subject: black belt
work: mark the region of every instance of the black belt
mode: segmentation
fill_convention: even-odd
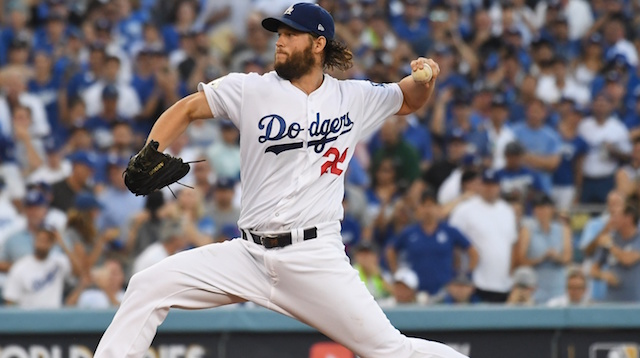
[[[264,235],[260,235],[249,231],[249,235],[250,234],[254,243],[261,245],[268,249],[273,248],[280,247],[284,247],[292,244],[292,237],[291,232],[281,233],[283,234]],[[317,238],[317,227],[313,227],[303,230],[303,240],[309,240]],[[242,236],[243,239],[248,241],[247,232],[249,230],[241,230]]]

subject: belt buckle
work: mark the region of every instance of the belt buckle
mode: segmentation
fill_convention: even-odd
[[[277,235],[269,236],[265,235],[261,235],[260,237],[260,241],[265,248],[270,248],[277,247],[279,244]]]

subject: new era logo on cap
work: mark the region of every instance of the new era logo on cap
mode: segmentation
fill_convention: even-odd
[[[324,26],[323,28],[322,24],[318,24],[317,30],[318,29],[320,31],[325,31]]]

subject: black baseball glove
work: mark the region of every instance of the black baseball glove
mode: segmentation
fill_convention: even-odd
[[[130,191],[137,196],[142,195],[147,195],[153,192],[180,180],[189,172],[190,166],[181,159],[158,151],[159,142],[152,140],[144,146],[140,152],[131,158],[126,169],[123,174],[125,184]]]

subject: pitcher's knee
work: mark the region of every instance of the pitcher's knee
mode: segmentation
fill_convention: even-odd
[[[152,267],[134,274],[130,280],[127,289],[127,296],[142,296],[146,297],[150,300],[157,297],[159,292],[155,292],[162,286],[158,284],[158,279],[162,279],[162,275],[159,275]]]

